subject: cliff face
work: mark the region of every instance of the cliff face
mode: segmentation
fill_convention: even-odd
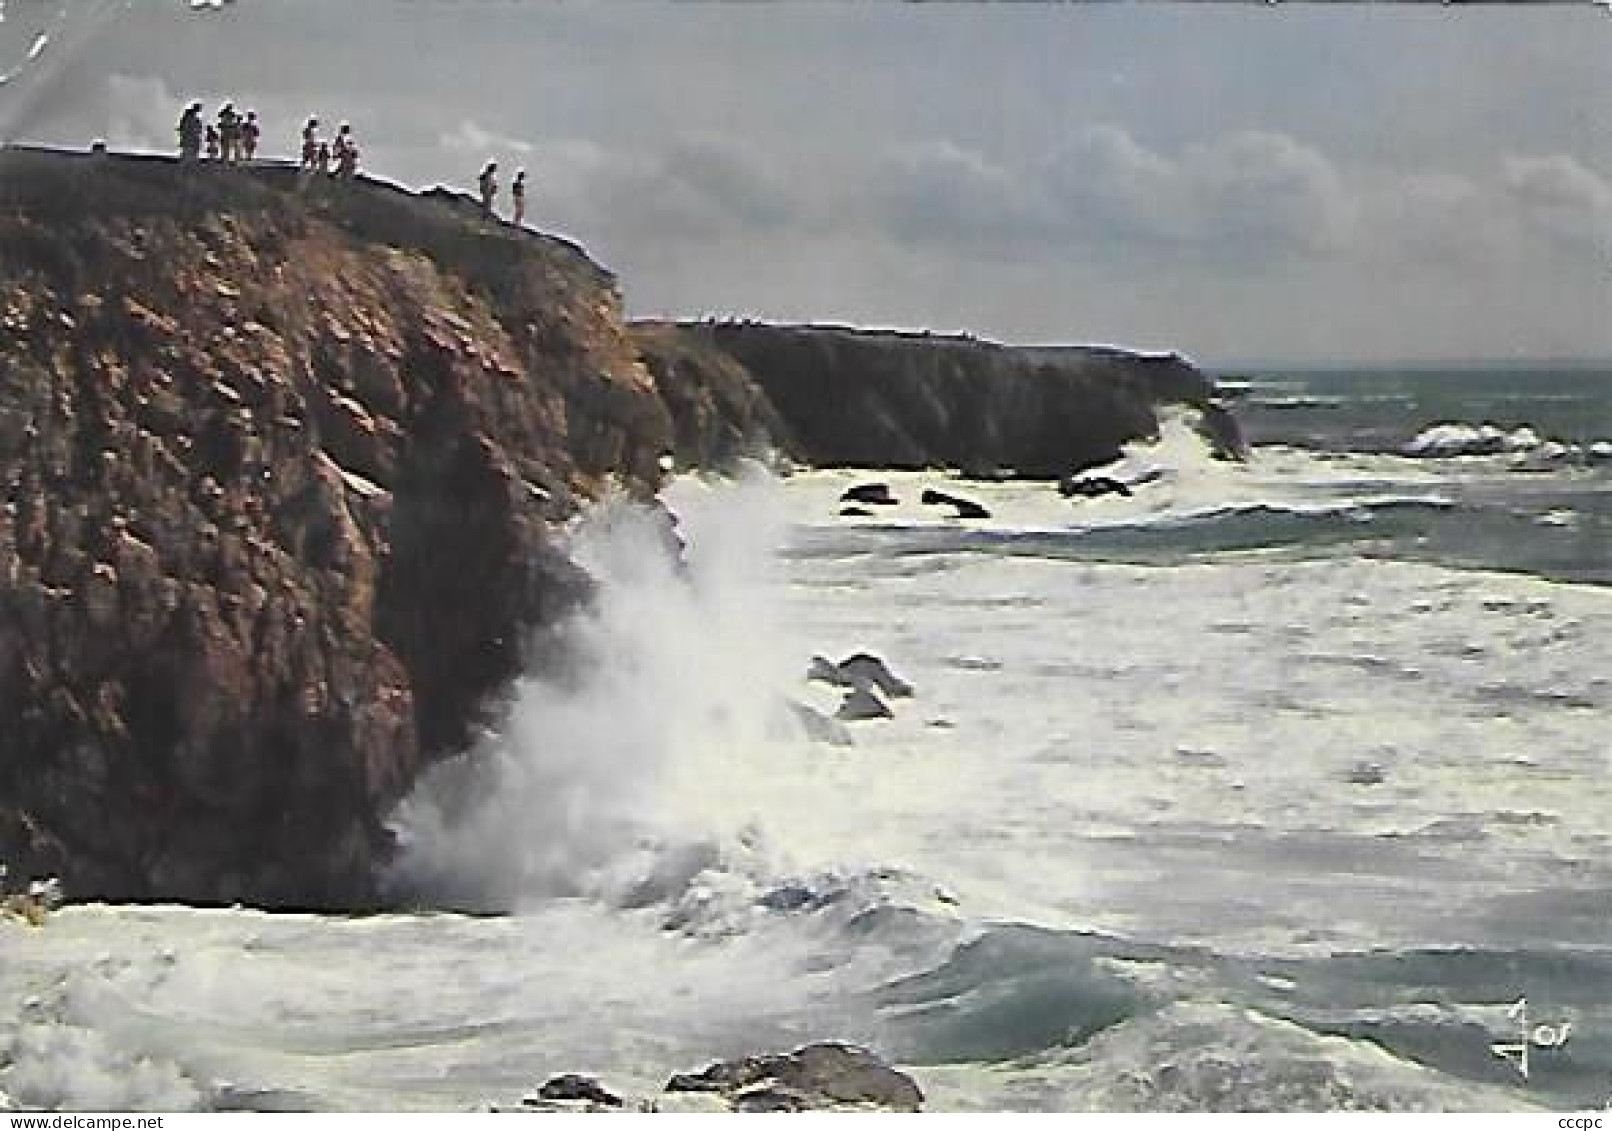
[[[1180,357],[1139,355],[1111,349],[1082,347],[1022,348],[969,339],[817,327],[724,323],[634,328],[657,376],[669,368],[653,360],[670,352],[665,343],[674,332],[682,342],[682,377],[717,392],[735,384],[730,365],[735,361],[764,396],[764,404],[746,404],[747,417],[765,426],[784,452],[807,464],[908,468],[946,466],[986,475],[1005,470],[1031,478],[1052,478],[1115,460],[1127,442],[1157,434],[1159,404],[1176,401],[1207,409],[1213,384]],[[676,402],[668,405],[679,422],[690,418]],[[1216,444],[1235,455],[1236,442],[1220,443]]]
[[[379,186],[318,184],[308,192],[280,174],[7,151],[0,159],[0,564],[0,858],[22,872],[60,872],[75,897],[235,900],[314,906],[364,903],[385,839],[378,822],[426,757],[461,746],[482,702],[519,669],[524,627],[550,620],[582,592],[582,578],[549,544],[549,528],[611,472],[646,490],[671,439],[669,419],[621,326],[613,280],[572,248]]]

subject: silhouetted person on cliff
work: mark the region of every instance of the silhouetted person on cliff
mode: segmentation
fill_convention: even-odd
[[[188,105],[179,119],[178,132],[180,156],[182,160],[195,160],[200,156],[205,128],[201,113],[202,103],[198,101]]]
[[[358,164],[359,152],[357,145],[349,136],[344,143],[340,145],[336,158],[335,176],[340,179],[350,180],[355,177]]]
[[[338,127],[338,132],[332,143],[331,152],[339,173],[346,159],[347,151],[355,146],[350,124],[344,122]]]
[[[227,163],[233,162],[236,158],[239,140],[239,117],[231,102],[226,102],[220,110],[218,117],[218,130],[222,160]]]
[[[511,186],[511,192],[513,204],[513,223],[517,226],[522,225],[525,215],[526,191],[526,171],[522,169],[517,171]]]
[[[254,160],[260,136],[260,128],[255,111],[249,110],[241,127],[241,150],[245,160],[250,162]]]
[[[313,171],[316,167],[317,160],[320,143],[318,139],[318,129],[319,123],[317,117],[309,117],[302,131],[301,154],[301,168],[306,171]]]
[[[220,135],[218,129],[213,124],[207,124],[205,132],[205,138],[206,156],[208,160],[215,161],[219,159],[220,151]]]
[[[331,158],[331,150],[329,144],[319,141],[314,160],[314,169],[317,174],[326,175],[330,174]]]
[[[496,176],[497,166],[496,162],[489,161],[484,168],[478,178],[478,186],[483,210],[489,214],[493,213],[497,190],[497,183]]]

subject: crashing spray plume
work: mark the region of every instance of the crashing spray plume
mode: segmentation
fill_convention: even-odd
[[[474,750],[429,772],[394,817],[402,851],[390,884],[400,899],[480,911],[512,910],[539,898],[584,894],[613,898],[643,881],[663,882],[666,868],[690,873],[712,862],[715,843],[733,841],[736,830],[681,827],[665,790],[668,778],[694,765],[719,778],[724,760],[749,757],[778,736],[779,691],[798,675],[801,651],[788,645],[771,612],[773,551],[783,531],[769,488],[756,481],[718,493],[695,490],[675,504],[688,544],[686,571],[667,553],[664,526],[656,512],[620,503],[604,504],[579,526],[572,552],[599,584],[595,601],[560,631],[565,668],[558,676],[528,677],[517,683],[496,734],[487,734]]]

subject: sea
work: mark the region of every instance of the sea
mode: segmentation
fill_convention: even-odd
[[[1612,1098],[1612,731],[1612,365],[1248,369],[1219,375],[1253,445],[1246,464],[1215,461],[1183,414],[1106,471],[1133,493],[1070,501],[1048,483],[843,469],[679,478],[665,493],[688,547],[682,565],[666,558],[654,517],[608,500],[570,533],[601,585],[598,603],[564,629],[569,665],[521,680],[473,751],[423,780],[397,813],[396,913],[347,916],[68,903],[40,929],[0,922],[0,1087],[14,1107],[48,1109],[478,1110],[515,1104],[551,1074],[580,1071],[633,1095],[716,1059],[833,1038],[867,1045],[915,1078],[933,1111],[1513,1110],[1603,1108]],[[833,721],[843,690],[805,678],[814,655],[834,660],[872,653],[912,687],[884,719]],[[841,492],[866,482],[887,483],[897,503],[842,517]],[[982,502],[992,517],[961,521],[919,499],[931,487]]]

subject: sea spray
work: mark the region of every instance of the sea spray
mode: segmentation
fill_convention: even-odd
[[[798,675],[806,649],[792,647],[769,606],[769,574],[783,526],[771,485],[758,472],[716,492],[692,481],[674,485],[668,496],[686,545],[681,556],[669,551],[665,515],[620,499],[606,501],[584,516],[573,531],[571,551],[598,583],[594,601],[544,642],[562,661],[548,657],[511,690],[499,724],[468,752],[430,771],[394,816],[401,852],[388,884],[398,897],[435,906],[504,912],[547,897],[590,894],[635,902],[676,894],[731,849],[754,851],[758,837],[738,827],[684,827],[662,802],[661,788],[667,769],[697,755],[713,792],[725,789],[722,763],[796,736],[779,728],[781,694]]]

